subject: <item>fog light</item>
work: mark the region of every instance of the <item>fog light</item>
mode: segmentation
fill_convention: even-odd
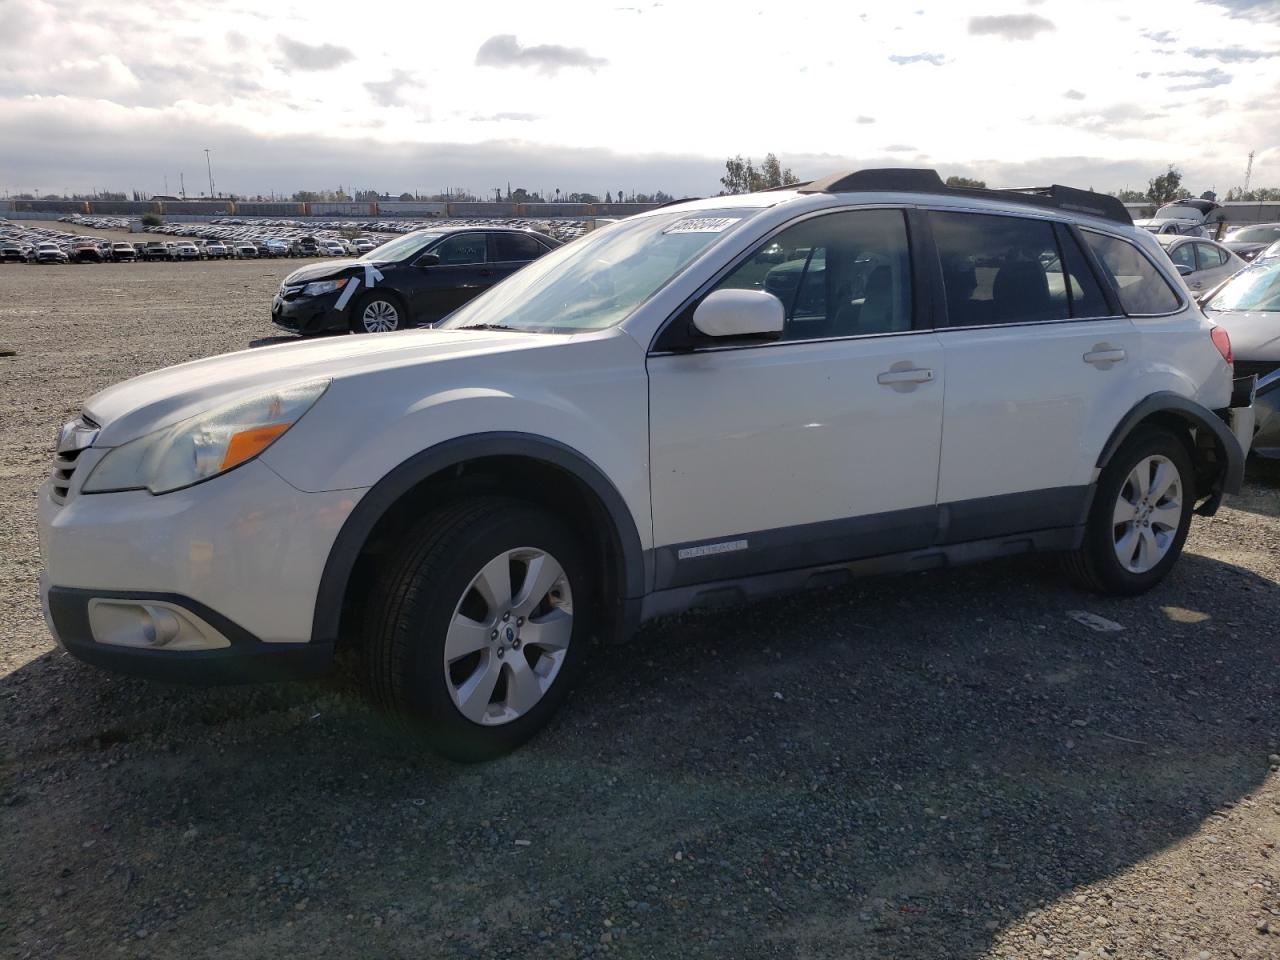
[[[122,599],[95,598],[90,601],[88,611],[90,626],[95,641],[110,645],[163,650],[196,650],[230,647],[230,641],[200,617],[176,605],[163,602]]]

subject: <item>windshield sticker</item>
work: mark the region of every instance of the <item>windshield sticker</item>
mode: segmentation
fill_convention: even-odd
[[[664,234],[700,233],[720,233],[743,219],[734,217],[698,217],[696,218],[687,218],[677,222],[663,231]]]

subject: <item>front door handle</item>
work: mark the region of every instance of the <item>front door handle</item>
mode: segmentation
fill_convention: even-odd
[[[925,368],[909,368],[907,369],[897,369],[881,372],[877,377],[877,383],[884,385],[922,383],[933,381],[934,375],[933,370]]]
[[[1123,349],[1110,347],[1104,344],[1097,344],[1093,350],[1083,355],[1083,361],[1089,364],[1098,366],[1105,369],[1111,365],[1125,360],[1127,355]]]

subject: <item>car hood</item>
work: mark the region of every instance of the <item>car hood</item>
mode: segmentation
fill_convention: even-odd
[[[1271,241],[1259,242],[1225,240],[1222,245],[1238,254],[1260,250],[1269,246]]]
[[[425,329],[375,335],[338,337],[308,342],[280,344],[203,359],[155,371],[105,389],[84,404],[84,414],[102,427],[95,446],[115,446],[208,410],[280,386],[316,380],[346,378],[409,365],[432,364],[452,358],[551,346],[571,339],[569,335]]]
[[[283,282],[287,284],[320,280],[340,276],[354,268],[362,270],[366,266],[382,266],[386,264],[374,264],[354,258],[332,259],[322,263],[311,264],[300,268],[290,273]]]
[[[1237,360],[1248,362],[1263,361],[1280,361],[1280,313],[1253,311],[1214,311],[1205,309],[1205,313],[1211,320],[1224,328],[1230,337],[1233,354]]]

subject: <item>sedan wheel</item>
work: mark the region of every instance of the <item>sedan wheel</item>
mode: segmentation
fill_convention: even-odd
[[[387,299],[375,298],[365,302],[359,316],[359,323],[362,330],[367,333],[377,333],[394,331],[400,328],[401,320],[400,313],[396,305]]]

